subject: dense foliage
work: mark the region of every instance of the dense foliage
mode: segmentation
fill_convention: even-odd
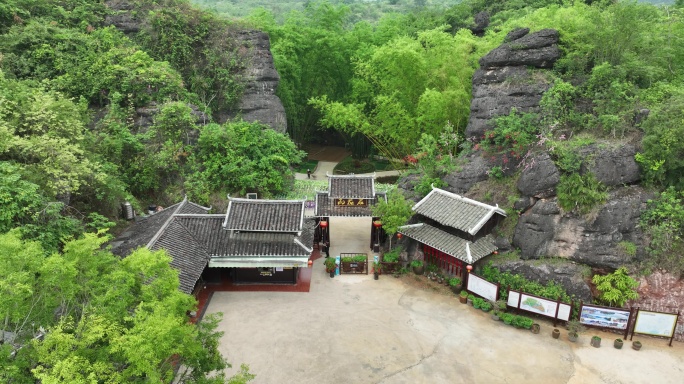
[[[550,281],[545,285],[535,281],[530,281],[521,275],[508,272],[502,272],[490,262],[482,267],[480,274],[487,281],[500,284],[500,290],[499,295],[503,300],[507,299],[508,289],[515,290],[531,294],[552,300],[556,300],[560,298],[561,302],[570,303],[573,299],[560,284]]]
[[[196,307],[195,298],[178,291],[178,272],[169,265],[170,258],[162,251],[153,252],[143,248],[122,259],[101,248],[107,237],[90,234],[81,239],[67,242],[62,253],[54,253],[46,258],[39,243],[21,240],[17,230],[0,235],[0,292],[0,313],[5,341],[0,347],[0,377],[4,383],[27,383],[94,382],[127,383],[171,382],[177,366],[188,367],[186,374],[178,376],[181,383],[221,383],[226,381],[222,372],[214,373],[208,379],[207,374],[228,366],[217,350],[220,333],[215,330],[220,317],[210,315],[196,326],[188,322],[187,313]],[[252,376],[244,371],[241,376],[244,381]]]

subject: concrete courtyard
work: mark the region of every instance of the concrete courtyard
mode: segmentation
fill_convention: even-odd
[[[224,316],[219,329],[225,333],[221,340],[220,351],[234,367],[227,372],[236,372],[242,362],[248,364],[251,372],[257,375],[254,383],[549,383],[684,383],[684,344],[675,342],[668,348],[666,340],[636,336],[644,345],[641,351],[633,351],[628,341],[622,350],[614,349],[611,342],[620,335],[594,330],[585,331],[577,343],[567,342],[567,333],[563,328],[560,340],[551,338],[552,323],[540,320],[542,331],[537,335],[490,320],[490,315],[463,304],[443,286],[413,275],[397,278],[385,275],[375,282],[372,275],[342,275],[332,279],[324,272],[323,259],[314,261],[310,293],[269,292],[216,292],[210,302],[206,313],[222,312]],[[332,243],[331,256],[343,252],[365,252],[369,245],[370,219],[333,219],[331,223]],[[593,348],[588,343],[593,334],[603,338],[601,348]]]

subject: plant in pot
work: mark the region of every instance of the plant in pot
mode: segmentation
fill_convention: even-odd
[[[536,323],[533,323],[530,328],[531,332],[535,334],[539,334],[540,332],[540,324]]]
[[[411,261],[410,265],[413,271],[416,275],[421,275],[424,273],[425,269],[424,264],[422,260],[415,260]]]
[[[326,258],[324,262],[325,269],[327,273],[329,273],[331,278],[333,278],[335,274],[336,266],[335,258]]]
[[[507,309],[507,301],[502,299],[496,301],[496,307],[500,313],[505,313]]]
[[[624,343],[622,339],[618,338],[619,339],[615,339],[614,344],[614,348],[619,349],[621,349],[622,348]]]
[[[476,297],[472,300],[473,306],[476,309],[480,309],[482,305],[483,303],[484,305],[484,300],[478,297]]]
[[[580,320],[571,320],[567,322],[568,336],[569,341],[574,342],[578,340],[579,333],[583,331],[586,328],[578,321]]]
[[[494,309],[496,310],[492,311],[491,318],[495,321],[499,321],[501,313],[498,310]]]
[[[642,345],[643,344],[639,341],[633,341],[632,345],[632,349],[637,350],[637,351],[641,349]]]
[[[382,265],[378,262],[374,262],[373,271],[375,280],[378,280],[382,270]]]
[[[467,299],[467,301],[469,305],[473,305],[473,300],[474,302],[475,296],[472,294],[468,294]]]
[[[481,302],[480,309],[485,312],[489,312],[492,308],[493,307],[491,303],[485,300],[484,299],[482,304]]]
[[[351,272],[352,267],[351,266],[352,262],[353,264],[353,258],[350,256],[346,256],[341,258],[341,263],[342,271],[345,272]]]
[[[364,272],[366,267],[367,257],[366,255],[357,255],[353,256],[353,262],[357,265],[356,268],[356,272]]]
[[[462,282],[460,278],[458,277],[453,277],[448,280],[448,283],[451,289],[455,294],[459,294],[461,292],[462,288]]]
[[[460,292],[459,299],[462,304],[467,304],[468,297],[468,293],[466,290],[463,290]]]
[[[500,314],[500,317],[503,322],[508,325],[511,325],[513,321],[514,317],[515,316],[509,313],[502,313],[504,314]]]
[[[596,348],[598,348],[600,347],[601,339],[599,336],[593,335],[590,342],[590,345]]]

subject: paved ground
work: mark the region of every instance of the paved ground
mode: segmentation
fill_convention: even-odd
[[[611,347],[615,335],[598,331],[585,331],[577,344],[568,343],[564,329],[560,340],[550,338],[552,325],[541,321],[542,331],[537,335],[492,321],[487,314],[462,304],[444,288],[413,275],[398,279],[386,275],[374,282],[372,275],[346,275],[329,278],[322,267],[323,258],[314,262],[310,293],[272,292],[216,292],[206,311],[225,313],[219,329],[225,332],[219,349],[235,368],[245,362],[256,375],[255,383],[607,383],[684,383],[684,344],[676,343],[670,348],[665,340],[639,337],[645,346],[638,353],[627,346],[619,351]],[[333,218],[331,222],[333,241],[332,253],[364,251],[368,249],[368,218],[356,219]],[[603,338],[603,346],[598,349],[589,346],[589,338],[595,333]]]

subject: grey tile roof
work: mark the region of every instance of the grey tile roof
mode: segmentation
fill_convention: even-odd
[[[300,257],[309,257],[312,251],[313,245],[314,219],[306,219],[301,232],[266,232],[236,231],[225,230],[222,226],[223,220],[223,215],[177,215],[173,219],[182,224],[206,252],[211,257],[279,257],[283,256]]]
[[[116,238],[112,243],[112,252],[117,255],[122,257],[126,256],[139,247],[144,247],[152,240],[162,227],[174,213],[185,201],[183,201],[154,214],[136,219],[135,223],[127,230]]]
[[[494,238],[490,235],[480,238],[476,242],[472,242],[446,232],[442,230],[424,223],[410,225],[399,227],[399,233],[453,256],[467,263],[472,263],[490,254],[498,249],[494,244]],[[468,261],[466,245],[468,243],[472,260]]]
[[[329,185],[328,191],[331,198],[352,198],[373,199],[375,196],[375,190],[374,185],[375,175],[328,175]]]
[[[481,228],[493,215],[498,214],[504,217],[506,216],[505,211],[495,206],[488,205],[459,195],[436,188],[434,188],[431,192],[413,207],[414,212],[434,220],[443,225],[458,229],[465,232],[475,235]]]
[[[179,214],[206,214],[212,209],[209,207],[204,207],[190,201],[185,201],[185,204],[182,205],[176,213]]]
[[[380,199],[386,200],[386,194],[378,192],[375,196],[370,205],[361,207],[357,206],[352,207],[348,206],[334,206],[334,199],[329,196],[327,192],[317,192],[315,199],[315,216],[344,216],[353,217],[372,216],[371,210],[371,206],[377,204]]]
[[[171,266],[175,268],[179,271],[179,276],[180,290],[186,293],[191,294],[194,287],[209,261],[209,256],[202,246],[198,243],[193,235],[179,222],[174,217],[169,225],[165,227],[164,231],[157,240],[150,248],[154,250],[164,249],[172,257]]]
[[[288,232],[300,232],[303,220],[306,201],[277,200],[238,199],[230,199],[225,220],[225,228],[230,230],[251,231]]]

